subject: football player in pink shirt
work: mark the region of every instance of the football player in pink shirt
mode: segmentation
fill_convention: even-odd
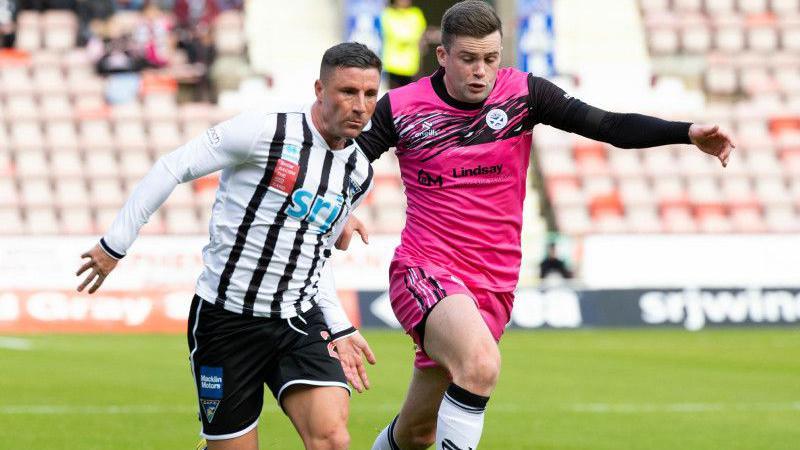
[[[406,224],[390,267],[390,294],[393,311],[418,348],[410,387],[399,415],[379,435],[372,450],[425,449],[435,442],[437,449],[475,449],[481,436],[485,408],[500,374],[500,356],[497,344],[510,317],[520,267],[522,214],[533,127],[539,122],[623,148],[640,148],[671,144],[694,144],[704,152],[718,157],[724,166],[734,145],[720,127],[667,121],[645,115],[612,113],[596,108],[570,96],[549,81],[512,68],[500,68],[502,25],[493,8],[483,1],[467,0],[448,8],[442,20],[442,45],[436,49],[440,69],[430,76],[389,92],[379,101],[370,128],[355,140],[371,161],[395,146],[407,198]]]

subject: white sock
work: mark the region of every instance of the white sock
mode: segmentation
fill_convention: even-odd
[[[475,450],[480,440],[483,426],[485,408],[489,398],[472,393],[451,382],[441,403],[438,415],[436,437],[436,450]]]
[[[397,421],[397,415],[388,426],[384,428],[376,439],[372,447],[372,450],[400,450],[396,443],[394,439],[393,433],[395,425]]]

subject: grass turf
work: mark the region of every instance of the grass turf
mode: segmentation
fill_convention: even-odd
[[[623,330],[508,332],[502,341],[503,367],[500,381],[488,407],[481,449],[648,450],[795,450],[800,448],[800,329],[722,329],[692,333],[680,330]],[[184,336],[80,336],[46,335],[20,337],[30,341],[30,350],[7,349],[0,338],[0,449],[57,449],[102,450],[192,449],[197,440],[195,401]],[[398,331],[370,331],[366,334],[380,362],[369,370],[373,389],[352,399],[350,427],[353,449],[369,449],[376,433],[396,414],[408,383],[412,353],[410,341]],[[303,448],[288,419],[282,415],[269,394],[259,428],[261,449],[296,449]]]

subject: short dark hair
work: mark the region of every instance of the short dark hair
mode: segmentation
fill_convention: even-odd
[[[374,68],[381,72],[382,68],[382,63],[379,57],[371,50],[363,44],[356,42],[344,42],[336,45],[330,48],[324,53],[320,67],[320,79],[326,78],[332,69],[339,68],[347,68],[354,67],[363,69]]]
[[[493,7],[484,1],[480,0],[466,0],[457,3],[446,10],[443,16],[441,24],[441,38],[442,44],[446,50],[449,50],[455,36],[465,36],[477,38],[482,38],[498,30],[502,37],[502,24],[500,19]]]

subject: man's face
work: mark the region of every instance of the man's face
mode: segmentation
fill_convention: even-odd
[[[380,80],[380,72],[374,68],[363,69],[362,68],[333,68],[323,80],[317,80],[315,87],[316,96],[322,107],[321,110],[327,133],[335,137],[346,138],[354,138],[358,136],[371,117],[376,106]]]
[[[501,57],[501,36],[499,30],[481,38],[463,36],[455,36],[448,52],[441,46],[437,47],[437,58],[440,65],[445,68],[445,78],[449,93],[458,100],[471,103],[478,103],[484,101],[489,95],[495,83]]]

